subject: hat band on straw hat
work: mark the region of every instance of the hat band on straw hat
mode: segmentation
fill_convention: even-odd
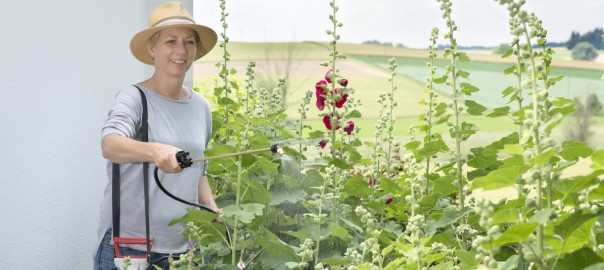
[[[195,24],[195,22],[187,18],[183,17],[171,17],[173,18],[168,18],[161,20],[157,22],[152,26],[150,27],[159,27],[167,25],[184,24]]]

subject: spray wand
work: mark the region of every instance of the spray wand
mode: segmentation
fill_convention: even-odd
[[[274,153],[284,154],[284,150],[276,144],[268,148],[256,149],[226,154],[209,157],[204,157],[196,159],[191,159],[189,156],[189,152],[180,151],[176,154],[176,158],[178,162],[180,167],[184,169],[190,167],[193,163],[198,162],[217,159],[230,157],[250,154],[270,151]],[[217,214],[215,211],[204,205],[194,202],[187,201],[176,196],[169,192],[161,183],[159,179],[158,171],[159,171],[157,166],[155,166],[154,171],[154,175],[155,181],[159,188],[163,192],[171,198],[182,203],[189,205],[194,206],[212,213]]]

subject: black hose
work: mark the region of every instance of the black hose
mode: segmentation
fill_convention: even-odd
[[[159,167],[155,166],[154,171],[154,175],[155,181],[158,186],[162,192],[163,192],[171,198],[182,203],[189,205],[194,206],[212,213],[217,214],[215,211],[206,206],[201,204],[188,201],[187,201],[176,196],[171,193],[162,185],[158,175],[158,168]]]
[[[154,171],[154,178],[157,185],[160,189],[163,192],[171,198],[179,202],[196,207],[209,212],[212,213],[217,214],[219,214],[210,208],[202,204],[197,203],[188,201],[178,197],[169,192],[162,184],[159,178],[158,172],[159,170],[157,166],[155,166]],[[225,235],[228,245],[231,245],[231,241],[228,228],[226,224],[227,223],[222,222],[225,227]]]

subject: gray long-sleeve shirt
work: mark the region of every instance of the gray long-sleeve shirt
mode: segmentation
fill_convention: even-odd
[[[189,89],[191,98],[187,100],[175,100],[167,98],[141,86],[147,98],[149,133],[149,142],[157,142],[175,146],[188,152],[193,159],[202,157],[211,137],[211,113],[209,103],[202,95]],[[188,206],[170,198],[162,192],[153,181],[153,173],[154,163],[149,163],[150,234],[154,241],[153,252],[167,253],[186,252],[187,241],[181,234],[184,224],[168,226],[169,222],[184,215]],[[121,215],[120,236],[145,238],[145,224],[143,188],[143,168],[142,163],[121,164]],[[140,92],[133,86],[129,86],[118,92],[102,131],[101,142],[107,135],[115,134],[141,140],[141,126],[142,108]],[[194,163],[192,167],[188,168],[177,174],[159,174],[163,184],[172,194],[189,201],[198,202],[198,182],[205,173],[207,163]],[[100,220],[98,230],[99,244],[106,231],[112,227],[111,191],[112,187],[112,163],[108,160],[107,165],[108,179],[100,209]],[[132,247],[145,251],[144,246]]]

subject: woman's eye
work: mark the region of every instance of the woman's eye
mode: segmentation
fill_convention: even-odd
[[[185,42],[188,44],[189,44],[193,45],[197,43],[193,40],[189,40]]]

